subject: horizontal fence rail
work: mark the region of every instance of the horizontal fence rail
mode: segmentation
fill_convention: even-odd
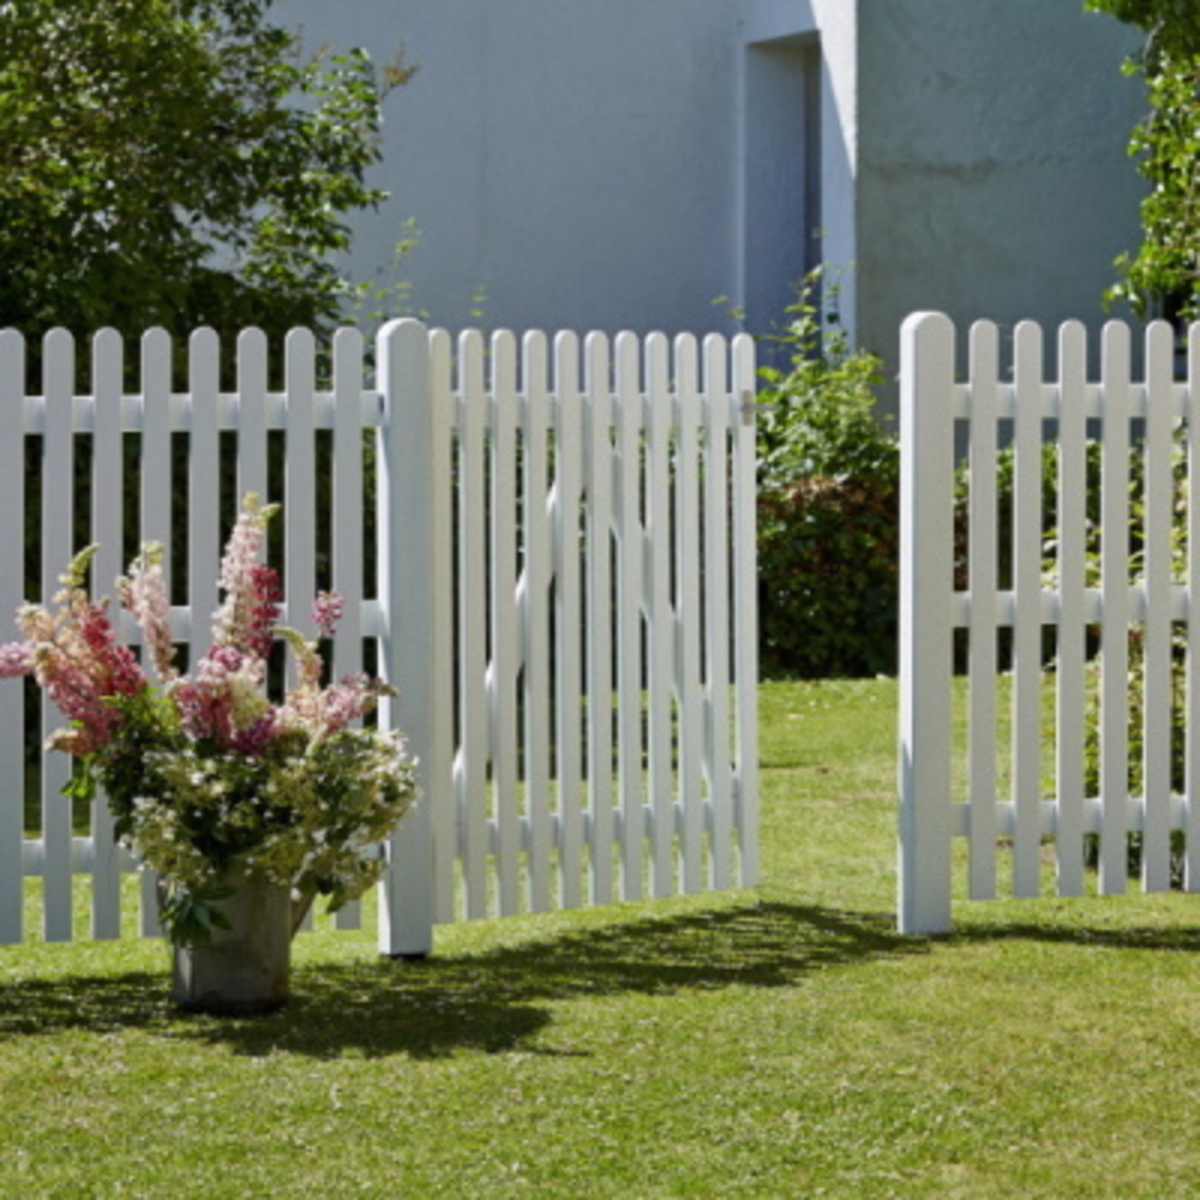
[[[406,320],[386,326],[375,343],[373,370],[359,333],[341,329],[325,350],[305,330],[289,334],[279,367],[260,331],[244,331],[227,360],[210,330],[193,334],[181,364],[161,330],[147,334],[134,354],[109,330],[92,341],[89,385],[80,389],[74,341],[59,330],[44,341],[40,387],[27,387],[27,350],[18,333],[0,332],[0,637],[16,636],[11,617],[23,601],[50,598],[72,553],[92,541],[101,546],[93,565],[95,595],[105,594],[143,540],[165,545],[174,635],[194,660],[210,643],[219,556],[241,496],[250,490],[282,505],[281,533],[269,549],[282,574],[286,621],[310,635],[308,612],[315,591],[335,587],[347,601],[332,656],[335,675],[376,670],[400,689],[379,718],[405,730],[418,757],[425,799],[382,853],[389,859],[380,902],[380,949],[396,955],[429,952],[433,923],[752,883],[757,869],[753,352],[749,339],[514,335],[449,334]],[[66,756],[31,752],[60,719],[25,680],[0,683],[0,942],[23,937],[24,878],[40,879],[45,939],[72,938],[74,880],[89,883],[92,936],[119,936],[121,878],[137,866],[115,843],[102,797],[84,814],[59,795],[70,769]],[[156,930],[153,879],[142,878],[141,930]],[[136,645],[138,629],[125,619],[120,633]]]
[[[1001,365],[999,330],[986,321],[970,328],[967,382],[957,379],[954,326],[941,314],[916,314],[903,327],[900,801],[900,928],[915,934],[950,930],[952,843],[966,841],[967,894],[986,900],[1005,888],[1016,897],[1125,892],[1129,886],[1131,837],[1145,891],[1166,890],[1183,870],[1187,888],[1200,879],[1200,651],[1191,635],[1200,570],[1200,532],[1196,490],[1200,472],[1200,326],[1190,331],[1187,382],[1177,381],[1175,333],[1163,322],[1148,326],[1137,378],[1130,329],[1117,321],[1105,326],[1099,347],[1100,381],[1089,380],[1087,336],[1073,321],[1058,330],[1055,379],[1047,379],[1044,331],[1028,322],[1013,332],[1010,368]]]

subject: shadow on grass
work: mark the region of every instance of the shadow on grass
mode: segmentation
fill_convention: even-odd
[[[1142,926],[1116,926],[1110,927],[1069,923],[1039,923],[1015,922],[992,925],[960,923],[952,933],[936,939],[946,945],[975,944],[1021,940],[1107,949],[1191,953],[1200,953],[1200,926],[1184,925]]]
[[[473,955],[413,962],[371,961],[297,967],[293,972],[292,1002],[280,1014],[241,1020],[179,1016],[169,1004],[164,977],[144,973],[49,980],[23,979],[0,985],[0,1039],[77,1030],[96,1033],[135,1027],[210,1041],[251,1056],[276,1050],[330,1059],[350,1052],[370,1057],[405,1054],[418,1058],[438,1058],[464,1049],[493,1053],[522,1049],[538,1052],[531,1040],[553,1019],[546,1002],[632,993],[653,996],[729,988],[772,988],[794,985],[813,972],[891,956],[924,952],[927,944],[895,935],[889,918],[786,903],[766,903],[741,908],[629,922]]]

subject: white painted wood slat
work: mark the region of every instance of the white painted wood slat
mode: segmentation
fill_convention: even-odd
[[[510,331],[498,331],[491,341],[490,532],[489,544],[490,622],[489,696],[491,705],[493,792],[494,817],[498,829],[496,861],[499,915],[511,915],[521,911],[519,865],[521,843],[517,790],[518,725],[517,720],[517,678],[520,660],[518,640],[520,628],[516,601],[517,461],[517,368],[515,339]]]
[[[1187,426],[1185,446],[1187,479],[1186,554],[1186,584],[1188,627],[1185,667],[1185,787],[1189,798],[1185,829],[1185,887],[1190,891],[1200,891],[1200,637],[1197,628],[1200,624],[1200,322],[1189,329],[1187,345],[1187,403],[1185,411]]]
[[[1112,321],[1104,327],[1101,351],[1104,394],[1101,520],[1101,584],[1104,624],[1101,649],[1100,764],[1100,792],[1102,799],[1099,888],[1103,895],[1120,894],[1126,891],[1128,814],[1128,692],[1130,603],[1129,596],[1129,558],[1130,346],[1129,330],[1123,325]]]
[[[731,625],[730,590],[730,491],[734,473],[729,448],[730,408],[728,373],[731,368],[726,341],[710,334],[705,340],[704,393],[704,451],[701,462],[703,495],[705,650],[707,707],[704,734],[708,800],[712,807],[709,870],[705,872],[702,862],[687,873],[686,891],[698,891],[709,885],[720,891],[734,885],[734,832],[737,822],[733,804],[733,769],[730,720],[731,647],[747,634]],[[699,814],[688,813],[689,825],[700,826]],[[690,851],[695,829],[686,834]],[[755,705],[756,695],[748,698]]]
[[[268,379],[268,347],[266,335],[259,329],[246,329],[239,334],[237,342],[237,370],[238,390],[237,505],[241,505],[248,493],[253,493],[266,503],[268,490],[266,402]]]
[[[1059,339],[1060,409],[1058,420],[1057,575],[1059,610],[1055,680],[1055,772],[1058,812],[1056,843],[1057,889],[1061,896],[1081,895],[1084,889],[1083,816],[1085,793],[1084,763],[1086,740],[1086,486],[1086,332],[1079,322],[1064,324]]]
[[[672,895],[675,889],[675,808],[673,746],[673,708],[675,673],[675,634],[671,586],[671,557],[659,548],[670,546],[672,537],[671,472],[672,401],[670,383],[670,346],[664,334],[653,334],[645,341],[644,354],[647,438],[644,487],[646,514],[644,535],[647,690],[649,803],[654,817],[651,851],[651,893],[657,897]]]
[[[220,558],[218,397],[219,387],[219,342],[213,330],[198,330],[189,340],[189,381],[191,404],[189,437],[188,604],[191,619],[189,645],[191,667],[207,651],[212,641],[212,617],[219,603],[218,580]]]
[[[588,409],[587,444],[587,663],[588,693],[587,703],[590,854],[593,904],[604,905],[614,900],[613,859],[615,840],[615,814],[613,792],[614,702],[613,653],[613,576],[612,397],[610,387],[610,350],[608,340],[600,333],[589,334],[585,343],[585,374]]]
[[[438,784],[428,801],[432,826],[433,882],[433,919],[442,923],[454,920],[458,845],[457,838],[459,810],[454,789],[454,627],[452,617],[455,604],[454,594],[452,460],[456,400],[453,388],[453,341],[445,329],[430,332],[430,461],[432,465],[430,505],[431,551],[428,566],[433,596],[432,661],[438,668],[430,681],[427,702],[433,731],[424,752],[429,763],[429,778]]]
[[[683,886],[686,891],[699,891],[704,875],[704,779],[710,767],[704,735],[705,696],[702,679],[701,648],[706,616],[711,629],[712,612],[702,608],[704,598],[701,556],[700,383],[699,349],[694,335],[680,335],[675,344],[675,384],[678,428],[675,473],[677,524],[675,538],[677,669],[676,709],[679,728],[679,783],[677,796],[684,813],[682,825]]]
[[[363,438],[361,399],[363,387],[363,337],[356,329],[339,329],[333,338],[333,393],[332,510],[331,519],[332,589],[343,598],[342,617],[333,643],[332,674],[336,680],[355,675],[363,671],[364,504]],[[338,929],[355,929],[361,926],[361,904],[356,901],[344,906],[336,915],[335,922]],[[265,437],[261,442],[265,472]]]
[[[95,336],[92,352],[93,394],[95,398],[94,431],[92,435],[92,540],[98,547],[92,566],[91,588],[93,600],[107,599],[114,624],[120,619],[114,584],[122,569],[123,470],[122,421],[123,347],[119,333],[106,329]],[[92,886],[92,937],[100,939],[120,936],[120,874],[112,820],[106,797],[99,792],[92,801],[91,826],[94,854]]]
[[[754,343],[749,334],[740,334],[732,340],[732,395],[737,398],[738,418],[734,427],[732,454],[732,480],[735,499],[732,506],[733,544],[731,589],[734,595],[737,771],[736,816],[738,830],[740,885],[747,888],[758,884],[759,876],[758,690],[757,543],[756,513],[757,495],[757,437],[754,398],[757,380]],[[726,797],[717,797],[716,803],[729,803]]]
[[[141,413],[142,428],[139,484],[140,541],[158,543],[163,549],[163,570],[170,595],[176,569],[185,570],[186,564],[173,562],[172,484],[173,478],[171,418],[172,398],[172,347],[170,338],[163,329],[150,330],[142,337],[140,379],[142,392]],[[139,874],[139,930],[143,936],[157,936],[161,931],[158,915],[157,878],[154,872],[144,871]]]
[[[523,568],[524,621],[523,640],[524,783],[530,831],[528,856],[529,908],[538,913],[551,907],[554,844],[551,807],[551,742],[552,726],[550,589],[552,576],[552,513],[549,508],[548,456],[551,419],[549,388],[549,349],[544,333],[528,333],[522,342],[522,388],[525,404],[521,432],[522,520],[525,526]]]
[[[0,330],[0,512],[4,513],[0,533],[0,644],[20,640],[14,616],[25,599],[25,465],[26,443],[24,398],[26,362],[25,341],[16,330]],[[23,935],[23,869],[24,813],[26,782],[24,681],[19,678],[0,682],[0,778],[5,782],[0,795],[0,944],[21,942]]]
[[[999,374],[999,334],[994,322],[977,322],[970,330],[970,375],[972,383],[969,460],[968,579],[972,600],[969,631],[968,700],[968,793],[970,809],[969,892],[973,899],[991,899],[996,891],[996,822],[994,798],[997,786],[996,712],[997,632],[995,604],[989,602],[998,588],[997,439],[997,389]]]
[[[466,915],[471,919],[488,915],[487,863],[489,851],[488,770],[490,751],[487,689],[487,605],[488,589],[485,520],[485,452],[486,396],[484,384],[484,345],[478,332],[469,331],[460,336],[458,350],[459,392],[459,626],[461,743],[459,753],[460,802],[464,843],[462,848]]]
[[[1013,540],[1014,586],[1017,626],[1014,634],[1013,733],[1013,798],[1016,808],[1017,825],[1013,843],[1013,893],[1019,897],[1035,897],[1039,892],[1041,829],[1040,813],[1041,791],[1041,570],[1043,519],[1042,415],[1041,411],[1042,339],[1041,328],[1027,321],[1017,325],[1014,348],[1016,393]]]
[[[583,490],[584,402],[580,384],[580,345],[576,335],[562,332],[554,339],[555,463],[553,495],[554,529],[555,725],[557,735],[555,757],[560,838],[560,904],[569,909],[583,904],[583,817],[584,791],[583,763],[584,703],[582,668],[583,638],[586,619],[582,576],[581,501]]]
[[[614,373],[618,427],[615,466],[615,512],[619,560],[617,598],[617,697],[618,773],[622,822],[620,872],[622,900],[643,899],[644,794],[643,789],[643,658],[642,613],[644,598],[644,556],[642,514],[642,444],[643,430],[638,341],[634,335],[623,331],[614,342]]]
[[[45,402],[41,491],[42,515],[42,601],[49,604],[60,588],[60,579],[75,551],[73,531],[75,455],[73,405],[76,346],[65,330],[52,330],[43,341],[43,361]],[[64,753],[42,752],[41,812],[44,853],[43,888],[43,927],[46,941],[68,941],[72,935],[72,864],[71,860],[72,806],[60,793],[70,777],[70,761]],[[43,738],[66,723],[44,692],[41,701]]]
[[[1142,881],[1145,891],[1166,891],[1171,886],[1171,751],[1173,694],[1171,658],[1171,532],[1174,485],[1172,470],[1173,419],[1170,399],[1174,367],[1174,334],[1167,322],[1153,322],[1146,333],[1147,413],[1145,428],[1144,563],[1146,602],[1143,645],[1142,706],[1143,725],[1142,790],[1146,801],[1143,836]]]

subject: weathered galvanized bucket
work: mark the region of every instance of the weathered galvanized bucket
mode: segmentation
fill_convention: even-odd
[[[235,1016],[272,1012],[286,1005],[289,995],[290,946],[293,930],[291,888],[236,867],[225,874],[223,883],[232,893],[213,904],[227,917],[230,929],[213,928],[211,941],[202,945],[173,947],[173,998],[186,1011]]]

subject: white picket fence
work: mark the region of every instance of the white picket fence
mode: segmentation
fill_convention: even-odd
[[[951,929],[952,844],[964,838],[968,896],[987,900],[998,891],[998,862],[1009,861],[1011,894],[1030,898],[1049,888],[1064,896],[1123,893],[1129,885],[1127,843],[1131,831],[1143,838],[1141,887],[1152,892],[1170,885],[1172,831],[1186,836],[1186,887],[1196,888],[1200,872],[1200,641],[1187,635],[1197,617],[1200,549],[1200,326],[1190,330],[1187,382],[1176,382],[1174,334],[1163,322],[1147,327],[1142,378],[1134,379],[1131,332],[1116,321],[1105,326],[1099,348],[1100,382],[1089,382],[1087,337],[1081,324],[1069,322],[1058,331],[1056,379],[1046,378],[1043,331],[1029,322],[1015,327],[1010,371],[1002,368],[998,329],[986,321],[971,327],[967,381],[956,376],[954,327],[941,314],[915,314],[902,327],[902,504],[899,924],[906,933],[937,933]],[[956,442],[968,446],[967,560],[956,585],[954,490]],[[1010,441],[1014,458],[1011,529],[1003,546],[997,510],[997,450]],[[1184,786],[1171,786],[1172,722],[1186,731]],[[1130,794],[1130,721],[1141,721],[1140,789]],[[1099,512],[1087,513],[1088,456],[1100,458]],[[956,631],[968,657],[965,684],[952,680]],[[1172,653],[1185,655],[1186,694],[1173,694]],[[1099,836],[1098,878],[1093,884],[1085,858],[1085,841]],[[1053,501],[1044,501],[1043,456],[1053,446]],[[1001,630],[1011,646],[1011,677],[999,682],[1000,654]],[[1088,746],[1098,758],[1098,787],[1086,787]],[[1141,646],[1143,668],[1131,672],[1130,641]],[[1053,530],[1053,556],[1042,562],[1046,529]],[[1011,580],[999,574],[1001,556],[1011,555]],[[1046,880],[1052,846],[1055,881]]]
[[[87,500],[97,593],[105,593],[140,540],[172,541],[172,442],[186,438],[186,561],[167,564],[173,576],[186,571],[186,596],[173,607],[174,635],[196,655],[207,646],[219,555],[238,497],[249,490],[283,503],[285,619],[303,630],[314,591],[333,585],[347,598],[335,651],[335,674],[358,670],[375,642],[379,672],[400,689],[379,717],[405,730],[419,758],[425,800],[383,852],[389,860],[380,902],[380,950],[393,955],[429,952],[434,923],[751,884],[757,871],[754,363],[750,339],[576,336],[449,334],[402,320],[380,331],[370,386],[361,335],[344,329],[333,338],[330,386],[318,387],[316,344],[304,330],[288,336],[284,390],[269,388],[267,345],[260,331],[245,331],[236,344],[236,388],[221,390],[220,347],[210,330],[190,338],[186,392],[173,391],[170,341],[160,330],[143,338],[138,392],[124,392],[122,340],[109,331],[95,337],[91,394],[75,395],[75,346],[62,331],[47,337],[41,394],[26,395],[25,343],[14,331],[0,336],[0,637],[16,636],[11,617],[24,598],[25,516],[30,488],[41,493],[41,593],[48,596],[74,550],[76,511]],[[121,875],[136,866],[116,848],[102,802],[81,834],[60,791],[70,769],[64,755],[45,754],[40,768],[40,831],[25,832],[25,731],[23,681],[3,681],[0,701],[0,942],[23,937],[24,878],[40,876],[45,939],[71,939],[74,880],[90,881],[92,936],[119,936]],[[219,503],[220,464],[233,455],[237,492]],[[364,581],[365,535],[374,529],[378,578]],[[87,497],[72,494],[79,456],[91,462]],[[143,883],[142,930],[154,930],[152,886]],[[269,443],[285,442],[283,480],[273,478]],[[136,514],[126,512],[128,474],[136,477]],[[320,462],[329,468],[328,492],[317,489]],[[133,520],[138,535],[122,545],[123,524]],[[56,717],[43,705],[43,734]]]

